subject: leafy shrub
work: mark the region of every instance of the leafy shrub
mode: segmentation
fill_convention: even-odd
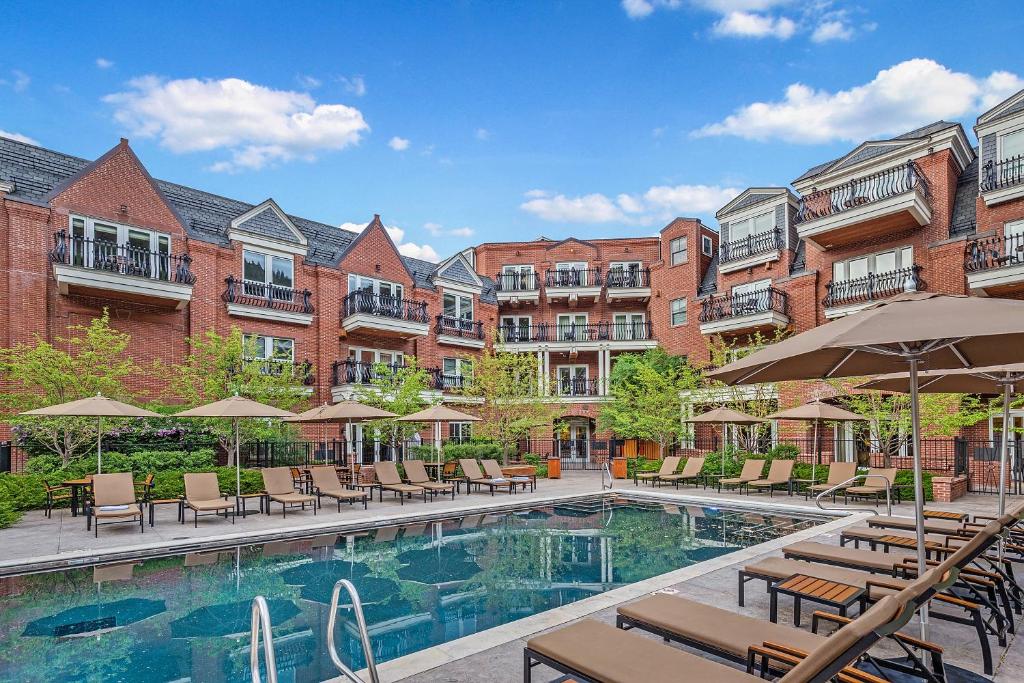
[[[912,470],[901,470],[897,472],[894,482],[897,487],[902,486],[906,487],[899,491],[900,498],[904,501],[911,501],[915,499],[914,492],[914,478]],[[933,484],[932,480],[935,474],[931,472],[926,471],[922,473],[923,477],[922,483],[925,496],[925,501],[933,501]]]
[[[633,458],[627,459],[627,478],[632,479],[639,472],[657,472],[661,467],[663,460],[659,459],[648,460],[642,457]]]
[[[409,459],[417,459],[431,462],[437,460],[436,450],[435,446],[431,444],[418,444],[410,447],[409,450]]]
[[[44,488],[43,477],[39,475],[29,475],[1,474],[0,479],[0,501],[6,502],[15,511],[23,511],[44,508],[46,499]]]
[[[775,446],[769,450],[767,457],[769,460],[780,459],[796,459],[800,452],[799,447],[793,444],[782,443]]]
[[[184,470],[168,470],[155,473],[154,478],[153,498],[174,498],[184,494]],[[216,472],[221,491],[228,493],[234,492],[236,488],[236,469],[231,467],[212,467],[201,470]],[[263,490],[263,480],[260,471],[243,469],[241,473],[241,493],[254,493]],[[189,470],[194,472],[199,470]]]
[[[22,516],[22,513],[14,508],[13,504],[8,500],[4,498],[0,498],[0,529],[8,527],[18,522]]]
[[[130,454],[111,452],[103,454],[103,471],[108,472],[121,472],[130,471],[137,474],[154,473],[166,470],[199,471],[214,467],[216,463],[215,454],[212,449],[202,449],[191,452],[181,451],[137,451]],[[25,473],[44,475],[49,478],[65,480],[71,478],[78,478],[97,472],[97,458],[95,454],[70,461],[67,467],[63,467],[59,455],[42,455],[29,458],[25,466]]]
[[[444,446],[443,452],[446,461],[456,460],[461,458],[481,460],[482,459],[492,459],[501,461],[502,457],[502,450],[499,444],[491,442],[470,442],[468,443],[451,443]]]

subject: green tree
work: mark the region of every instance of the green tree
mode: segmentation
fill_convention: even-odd
[[[375,364],[370,387],[358,387],[356,398],[362,403],[403,416],[418,412],[431,404],[423,397],[431,387],[430,376],[426,369],[419,367],[416,357],[404,356],[404,367],[395,368],[385,363]],[[394,447],[411,439],[424,428],[424,424],[399,421],[393,418],[364,422],[366,431],[378,434],[382,441]]]
[[[188,338],[189,352],[183,363],[171,365],[156,362],[153,372],[167,381],[166,396],[188,408],[224,399],[236,394],[286,410],[295,410],[308,400],[308,390],[303,383],[311,370],[284,358],[258,359],[255,340],[245,338],[238,327],[233,327],[227,335],[222,335],[211,329],[200,336]],[[279,438],[293,434],[296,428],[278,420],[261,420],[250,419],[239,421],[239,442]],[[211,418],[199,421],[213,435],[228,454],[228,465],[234,465],[235,433],[231,419]]]
[[[0,349],[0,384],[5,388],[0,394],[0,405],[7,411],[15,413],[84,398],[98,394],[128,402],[134,399],[125,381],[140,371],[126,352],[130,341],[130,335],[111,328],[106,308],[101,316],[94,319],[87,325],[69,325],[67,337],[56,337],[54,345],[38,337],[33,344],[18,344],[11,348]],[[97,438],[95,418],[71,417],[46,418],[12,415],[6,418],[25,438],[60,456],[65,466],[71,459],[90,451]]]
[[[697,388],[700,384],[700,376],[683,357],[669,355],[660,347],[641,354],[624,354],[616,359],[609,381],[610,401],[601,405],[597,425],[621,437],[641,439],[658,442],[662,458],[667,447],[683,432],[682,418],[683,392]]]

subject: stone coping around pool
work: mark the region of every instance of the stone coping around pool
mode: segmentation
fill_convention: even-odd
[[[527,638],[539,632],[544,631],[719,569],[750,560],[766,553],[778,550],[790,544],[834,532],[873,516],[873,512],[855,512],[819,525],[679,569],[555,608],[378,664],[377,668],[381,683],[392,683],[513,641]],[[788,512],[802,509],[791,505],[768,506],[762,505],[757,508]],[[328,680],[332,683],[345,683],[347,679],[339,677]],[[365,680],[369,680],[367,669],[362,669],[358,674]],[[679,501],[681,497],[662,494],[668,500]],[[710,499],[701,499],[704,504]]]
[[[73,568],[101,563],[111,563],[206,551],[232,546],[301,538],[328,532],[340,534],[402,524],[427,522],[481,512],[498,512],[605,496],[619,496],[713,507],[717,506],[736,509],[769,509],[813,517],[844,516],[851,513],[843,511],[824,511],[803,506],[727,499],[698,497],[632,489],[614,489],[601,492],[585,492],[497,503],[491,499],[483,503],[420,513],[396,513],[355,519],[347,522],[334,520],[322,522],[306,523],[285,529],[247,530],[209,536],[193,541],[180,539],[128,545],[103,550],[89,549],[42,556],[28,560],[22,558],[0,562],[0,577]]]

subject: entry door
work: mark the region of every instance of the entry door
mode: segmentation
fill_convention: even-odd
[[[834,460],[838,462],[854,462],[856,459],[856,440],[854,428],[854,423],[848,422],[843,423],[838,423],[834,430]]]
[[[613,326],[614,324],[613,337],[616,340],[636,340],[645,338],[644,329],[645,317],[643,313],[625,313],[613,315]]]
[[[570,443],[569,445],[571,457],[576,458],[585,459],[589,457],[589,424],[584,422],[571,422],[569,425],[569,431]]]
[[[587,322],[587,314],[560,314],[558,317],[558,339],[564,341],[574,341],[584,339]]]
[[[587,378],[587,366],[583,365],[576,366],[560,366],[558,369],[558,390],[561,395],[566,395],[570,396],[583,395],[586,393]]]

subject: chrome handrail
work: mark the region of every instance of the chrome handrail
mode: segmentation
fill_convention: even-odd
[[[264,596],[257,596],[253,599],[251,612],[250,649],[250,666],[253,683],[261,683],[258,652],[260,634],[262,633],[264,653],[264,662],[266,669],[268,683],[277,683],[277,672],[269,608]]]
[[[614,480],[611,474],[609,466],[607,462],[605,462],[602,467],[601,474],[602,479],[601,482],[602,490],[610,490],[614,488]],[[606,485],[606,475],[608,482]]]
[[[335,631],[341,591],[344,587],[350,596],[358,630],[371,683],[379,683],[379,679],[360,598],[354,585],[348,579],[340,579],[335,583],[332,593],[328,624],[328,648],[331,659],[337,669],[345,678],[354,683],[366,683],[342,661],[337,651],[335,643]]]
[[[845,511],[846,508],[833,507],[829,508],[823,507],[820,500],[838,490],[846,487],[859,479],[866,479],[870,477],[883,479],[885,485],[886,495],[887,516],[892,516],[892,509],[891,486],[889,482],[886,478],[876,474],[860,474],[833,486],[815,496],[815,503],[817,507],[823,511]],[[873,509],[869,511],[873,514],[878,515],[877,511]]]

